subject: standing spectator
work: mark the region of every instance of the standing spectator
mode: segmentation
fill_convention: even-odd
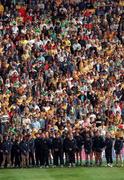
[[[40,153],[41,149],[41,139],[40,134],[36,133],[36,137],[34,141],[35,150],[35,154],[36,164],[37,167],[41,165],[41,151]]]
[[[63,155],[63,141],[59,133],[57,132],[56,131],[55,137],[52,142],[52,146],[53,154],[54,165],[57,166],[59,165],[59,161],[60,161],[60,165],[62,168],[64,164]]]
[[[29,165],[34,167],[35,165],[35,159],[34,154],[35,148],[34,137],[33,139],[29,133],[29,138],[28,136],[29,140],[28,138],[29,144]]]
[[[119,163],[119,159],[122,167],[123,167],[123,162],[122,155],[122,151],[121,153],[123,146],[123,140],[119,137],[117,135],[115,142],[114,147],[116,155],[116,166],[120,165],[117,163]]]
[[[104,140],[102,136],[101,136],[99,131],[98,130],[95,134],[95,136],[93,140],[93,147],[95,154],[95,164],[101,166],[102,164],[102,153],[104,145]]]
[[[5,135],[3,138],[2,148],[3,150],[3,159],[2,166],[9,167],[10,167],[11,163],[11,155],[12,143],[9,139],[8,135]]]
[[[21,156],[21,167],[24,167],[22,168],[27,167],[29,166],[29,143],[26,136],[24,137],[23,138],[21,142],[20,142]]]
[[[20,142],[20,138],[18,135],[13,143],[13,148],[12,146],[14,155],[15,156],[14,167],[19,167],[17,168],[21,167],[21,153]]]
[[[76,131],[74,135],[74,137],[76,141],[77,148],[76,149],[76,156],[77,164],[78,166],[78,162],[79,162],[81,166],[82,164],[82,153],[83,139],[82,137],[79,133],[79,129],[76,129]],[[79,160],[80,160],[81,161],[79,161]]]
[[[109,167],[112,167],[113,162],[112,153],[113,144],[113,140],[110,133],[106,133],[105,144],[105,155],[107,163],[108,168]]]
[[[93,147],[92,136],[91,138],[89,133],[86,133],[86,136],[84,142],[85,158],[85,165],[87,166],[91,165],[92,166],[93,165],[92,158],[92,145]],[[89,161],[90,159],[90,163],[89,165]]]
[[[49,158],[50,146],[51,148],[50,144],[50,140],[47,133],[45,134],[46,133],[42,133],[41,146],[40,152],[41,154],[41,167],[47,167],[48,169],[49,165]]]
[[[75,158],[76,144],[76,140],[74,138],[72,133],[67,135],[67,139],[68,140],[64,141],[64,148],[66,151],[68,156],[69,166],[70,167],[75,167]]]

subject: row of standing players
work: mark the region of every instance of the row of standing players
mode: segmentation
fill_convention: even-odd
[[[69,166],[69,167],[77,165],[82,165],[82,148],[84,148],[85,154],[85,166],[93,166],[93,157],[95,157],[95,165],[100,166],[102,165],[102,153],[105,148],[105,155],[108,166],[112,167],[113,159],[112,150],[113,152],[113,146],[116,154],[116,164],[118,164],[120,160],[121,166],[123,165],[122,156],[121,152],[123,148],[123,139],[117,137],[114,141],[111,136],[110,133],[106,133],[105,137],[101,136],[99,130],[93,135],[90,133],[85,133],[85,136],[81,136],[78,131],[75,134],[71,133],[67,133],[65,137],[61,136],[57,131],[54,136],[48,136],[48,133],[37,134],[35,140],[29,135],[24,136],[21,139],[20,136],[14,137],[16,138],[10,139],[7,134],[3,138],[0,143],[0,167],[4,168],[5,167],[42,167],[49,167],[52,163],[52,166]]]

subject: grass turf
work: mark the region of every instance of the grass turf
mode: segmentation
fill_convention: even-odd
[[[58,169],[60,168],[52,169],[53,168],[49,169],[0,169],[0,180],[124,180],[124,168],[108,168],[103,167],[99,168],[64,168]]]

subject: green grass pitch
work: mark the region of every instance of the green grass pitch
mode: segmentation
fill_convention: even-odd
[[[115,168],[117,167],[111,168],[107,168],[103,167],[99,168],[85,168],[81,167],[83,168],[61,168],[51,169],[53,168],[47,169],[7,169],[0,169],[0,180],[124,180],[124,168]]]

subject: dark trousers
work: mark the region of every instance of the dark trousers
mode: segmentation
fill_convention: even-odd
[[[97,165],[101,165],[102,163],[102,151],[95,151],[95,164]]]
[[[0,152],[0,168],[1,166],[1,165],[3,161],[3,154],[4,153]]]
[[[59,159],[60,161],[60,165],[63,165],[64,163],[63,156],[63,152],[59,150],[57,151],[54,150],[54,157],[53,155],[54,161],[54,165],[58,166],[59,164]]]
[[[113,163],[112,154],[112,150],[107,150],[106,148],[105,153],[105,155],[107,163],[107,164],[111,163],[112,164]]]
[[[41,152],[40,165],[43,166],[48,166],[49,164],[49,150],[42,150]]]
[[[15,153],[12,149],[11,154],[11,163],[13,166],[15,159]]]
[[[35,153],[36,163],[37,166],[42,163],[39,161],[41,161],[41,157],[39,156],[41,156],[40,151],[37,151],[36,149]]]
[[[64,164],[67,165],[68,165],[69,161],[68,152],[65,152],[65,160]]]
[[[33,165],[34,166],[35,165],[34,154],[33,152],[29,152],[29,165]]]
[[[18,167],[16,166],[20,167],[21,163],[21,155],[22,154],[18,153],[16,154],[15,155],[15,167]]]
[[[75,163],[75,153],[72,149],[71,151],[68,151],[68,157],[69,163]]]

